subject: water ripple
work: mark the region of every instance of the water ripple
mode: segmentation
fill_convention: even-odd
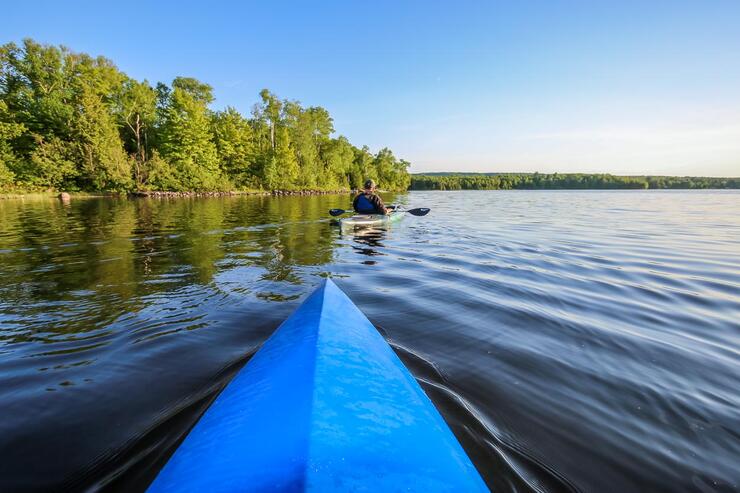
[[[739,487],[740,424],[740,193],[729,191],[625,191],[603,192],[514,191],[510,192],[420,192],[386,198],[412,206],[432,207],[426,218],[409,217],[391,229],[344,235],[326,216],[327,209],[348,206],[348,197],[238,197],[173,201],[103,199],[75,200],[65,206],[56,201],[0,201],[0,376],[0,490],[100,489],[142,491],[175,445],[234,373],[323,277],[332,276],[384,334],[436,404],[494,491],[737,491]]]

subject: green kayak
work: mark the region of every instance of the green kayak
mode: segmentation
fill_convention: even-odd
[[[357,214],[340,220],[340,224],[343,229],[363,228],[374,227],[382,227],[398,221],[404,217],[405,213],[404,211],[396,211],[387,215],[381,214]]]

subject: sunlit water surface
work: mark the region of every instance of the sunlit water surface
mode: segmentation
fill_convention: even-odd
[[[650,191],[580,192],[515,191],[509,192],[421,192],[385,198],[411,206],[433,208],[426,218],[409,217],[389,230],[342,236],[325,211],[349,204],[346,196],[274,198],[242,197],[167,200],[77,199],[66,205],[54,200],[0,200],[0,491],[98,488],[142,490],[209,402],[288,314],[326,276],[331,276],[380,329],[437,404],[492,489],[499,491],[738,491],[740,474],[740,193],[732,191]]]

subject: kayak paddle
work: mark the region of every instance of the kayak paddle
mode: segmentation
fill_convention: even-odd
[[[409,213],[415,216],[425,216],[430,212],[430,208],[414,208],[416,209],[403,210],[399,210],[396,212],[402,212]],[[330,215],[335,217],[347,213],[356,212],[352,210],[336,209],[332,209],[328,211]]]

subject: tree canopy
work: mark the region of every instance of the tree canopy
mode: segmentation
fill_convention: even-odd
[[[323,107],[303,107],[298,101],[282,100],[265,88],[251,115],[245,117],[232,107],[213,111],[213,87],[190,77],[177,77],[169,84],[133,80],[107,59],[74,52],[62,46],[43,45],[27,38],[21,45],[10,43],[0,46],[0,189],[93,191],[168,190],[176,191],[312,189],[333,190],[359,188],[365,178],[374,178],[384,190],[406,190],[410,183],[407,161],[397,159],[388,148],[372,154],[367,147],[355,147],[344,136],[335,136],[333,119]]]

